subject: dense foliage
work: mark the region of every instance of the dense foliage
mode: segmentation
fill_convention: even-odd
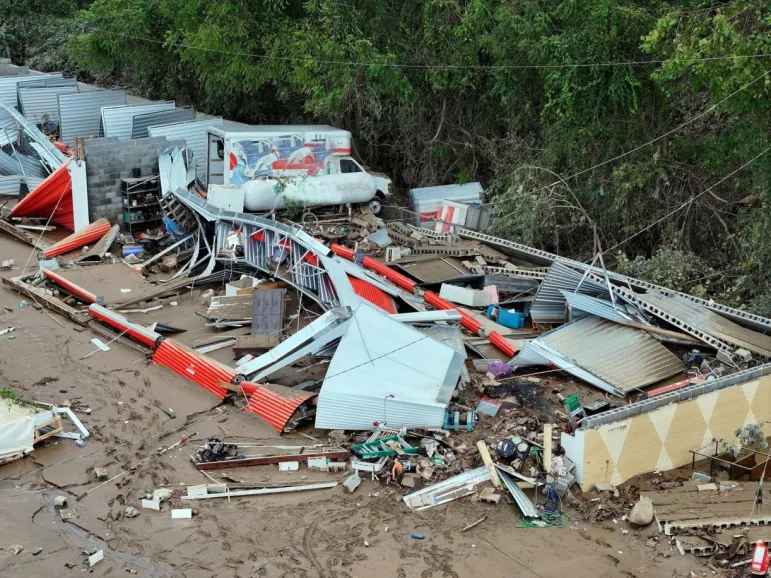
[[[766,234],[771,218],[771,153],[759,156],[771,143],[771,73],[771,12],[767,0],[629,0],[389,0],[256,0],[249,2],[186,0],[98,0],[87,6],[47,0],[0,0],[0,52],[47,69],[66,69],[155,98],[167,98],[249,123],[281,123],[311,120],[345,126],[356,135],[357,154],[368,164],[388,173],[403,187],[481,180],[493,196],[498,214],[495,233],[587,260],[599,244],[621,269],[771,314],[771,235]]]

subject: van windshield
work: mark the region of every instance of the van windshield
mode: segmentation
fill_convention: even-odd
[[[340,162],[340,169],[341,173],[353,173],[362,172],[361,167],[351,159],[342,159]]]

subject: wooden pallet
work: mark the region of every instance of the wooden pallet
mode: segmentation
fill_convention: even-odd
[[[36,444],[57,434],[63,432],[63,427],[60,415],[54,414],[50,420],[35,426],[35,435],[33,443]]]

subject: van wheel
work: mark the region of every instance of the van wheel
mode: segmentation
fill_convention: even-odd
[[[379,214],[382,208],[381,202],[377,199],[373,199],[368,203],[368,207],[371,212],[376,215]]]

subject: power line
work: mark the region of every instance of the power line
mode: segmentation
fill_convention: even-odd
[[[621,245],[634,238],[670,217],[674,214],[680,211],[713,189],[732,176],[745,168],[759,158],[771,151],[771,147],[770,146],[750,160],[746,162],[741,166],[719,180],[703,191],[682,204],[659,219],[655,221],[639,231],[628,237],[606,250],[602,252],[603,255],[615,249]]]
[[[550,188],[570,179],[574,178],[618,160],[653,144],[677,132],[686,126],[707,115],[725,102],[767,76],[771,73],[771,68],[761,75],[741,87],[719,101],[704,111],[684,122],[674,128],[650,140],[645,143],[599,163],[591,167],[572,174],[550,184],[539,188],[531,192],[534,193]]]
[[[546,69],[550,70],[599,67],[604,68],[646,66],[673,63],[689,64],[715,61],[771,58],[771,53],[715,56],[709,57],[639,60],[602,62],[592,63],[588,62],[559,64],[514,64],[508,65],[448,64],[418,64],[387,62],[370,62],[315,58],[310,56],[306,57],[294,57],[225,50],[197,46],[179,42],[174,42],[142,37],[92,26],[91,31],[120,37],[140,42],[230,56],[248,57],[263,60],[301,63],[334,65],[356,67],[410,69],[445,70],[513,70]],[[51,16],[20,8],[13,9],[43,17]],[[73,18],[62,18],[68,20]]]

